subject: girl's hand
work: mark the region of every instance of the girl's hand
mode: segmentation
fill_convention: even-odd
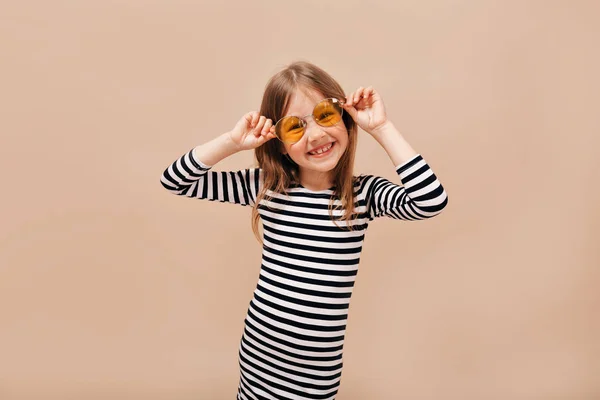
[[[275,138],[275,128],[273,125],[272,120],[260,115],[255,111],[246,114],[239,120],[232,131],[228,132],[228,136],[238,151],[253,149],[260,146],[269,140]]]
[[[382,97],[371,87],[364,88],[360,86],[357,90],[346,97],[346,102],[343,107],[351,116],[361,129],[374,136],[377,134],[378,129],[382,128],[388,121]]]

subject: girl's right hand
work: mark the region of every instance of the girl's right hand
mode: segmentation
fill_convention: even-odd
[[[275,128],[273,125],[272,120],[260,115],[255,111],[246,114],[238,121],[233,130],[228,133],[230,139],[239,151],[244,150],[248,150],[256,148],[260,146],[269,140],[275,138]]]

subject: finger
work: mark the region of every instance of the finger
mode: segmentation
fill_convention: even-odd
[[[352,106],[355,104],[354,98],[355,99],[357,92],[358,91],[353,91],[355,92],[351,92],[347,97],[347,104],[348,104]]]
[[[274,134],[275,134],[275,126],[270,126],[267,133],[266,133],[267,135]]]
[[[364,88],[363,87],[359,87],[355,93],[353,101],[353,104],[357,104],[360,99],[364,90]]]
[[[371,90],[368,87],[363,93],[362,104],[365,109],[371,107],[373,102],[373,99]]]
[[[368,99],[364,98],[361,98],[354,107],[358,110],[363,110],[367,108],[368,108]]]
[[[372,97],[373,102],[382,100],[381,99],[381,97],[379,93],[373,89],[371,95],[371,99]]]
[[[253,112],[252,115],[252,120],[251,127],[254,128],[255,128],[259,120],[259,113],[257,112]]]
[[[266,136],[265,134],[265,139],[268,140],[269,140],[273,139],[277,137],[274,131],[273,132],[269,132]]]
[[[356,93],[356,91],[352,92],[348,95],[348,99],[347,103],[352,106],[354,105],[354,100]]]
[[[255,112],[253,111],[251,112],[250,112],[245,115],[245,119],[249,127],[252,128],[254,123],[254,118]]]
[[[365,88],[363,92],[360,100],[358,104],[358,108],[361,109],[365,109],[370,108],[371,105],[372,107],[373,99],[373,95],[374,89],[370,86],[366,88]]]
[[[255,130],[256,131],[255,134],[259,135],[265,123],[266,119],[266,117],[264,116],[260,116],[256,125]]]
[[[355,107],[357,106],[353,105],[352,100],[351,101],[342,105],[342,107],[343,107],[348,110],[353,109],[357,108]],[[350,98],[353,99],[353,97]]]
[[[243,118],[246,122],[247,124],[251,125],[252,123],[253,117],[253,113],[255,112],[249,112],[245,114]]]
[[[353,97],[353,93],[352,93],[348,95],[346,95],[345,105],[351,105],[351,102]]]
[[[260,146],[261,145],[272,139],[276,138],[276,134],[269,131],[267,134],[259,136],[257,139],[257,140]]]
[[[263,136],[267,135],[270,131],[272,126],[272,121],[271,119],[267,119],[262,129],[261,134]]]

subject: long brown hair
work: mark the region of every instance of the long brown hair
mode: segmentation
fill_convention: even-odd
[[[327,98],[345,99],[344,91],[337,81],[330,75],[322,69],[313,64],[303,61],[291,63],[272,77],[266,85],[259,113],[275,122],[284,116],[288,109],[290,97],[296,90],[309,89],[315,90]],[[258,195],[252,211],[252,229],[260,243],[258,208],[260,201],[266,197],[268,190],[278,193],[285,194],[290,185],[299,183],[299,169],[297,164],[283,154],[283,144],[276,138],[269,141],[255,149],[255,155],[258,165],[262,170],[263,185]],[[329,212],[335,224],[333,213],[333,203],[336,197],[341,201],[341,206],[334,209],[344,209],[344,214],[338,219],[346,222],[348,229],[352,229],[350,222],[354,217],[354,180],[353,171],[357,141],[357,126],[352,117],[345,111],[342,118],[349,135],[347,148],[333,171],[334,192],[329,205]]]

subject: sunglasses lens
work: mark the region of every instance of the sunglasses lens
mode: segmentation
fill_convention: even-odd
[[[278,122],[275,127],[275,132],[278,137],[282,142],[289,143],[294,143],[298,142],[301,138],[304,132],[305,127],[303,122],[299,117],[289,116],[285,117]]]
[[[324,126],[332,126],[340,122],[342,118],[343,109],[340,103],[337,99],[326,99],[317,104],[314,110],[313,115],[315,120],[319,125]]]

